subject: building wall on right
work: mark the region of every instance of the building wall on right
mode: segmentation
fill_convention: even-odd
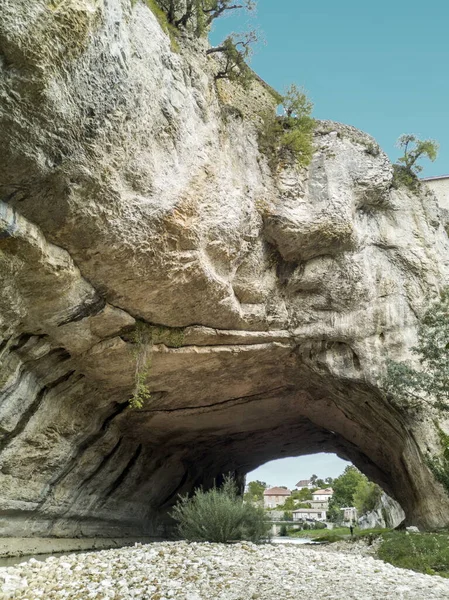
[[[421,180],[433,191],[437,198],[440,207],[444,209],[449,210],[449,174],[444,176],[427,178]]]

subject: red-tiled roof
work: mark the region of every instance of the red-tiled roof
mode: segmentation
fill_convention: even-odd
[[[291,491],[287,489],[278,487],[272,487],[274,488],[266,489],[264,492],[264,496],[275,495],[273,496],[278,496],[282,495],[289,496],[291,495]]]
[[[325,489],[317,490],[312,492],[314,496],[315,495],[332,495],[333,493],[333,489],[331,488],[327,488]]]

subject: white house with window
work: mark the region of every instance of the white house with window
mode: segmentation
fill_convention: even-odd
[[[307,480],[301,480],[297,483],[295,487],[299,491],[303,489],[313,489],[314,486],[310,479],[305,479]]]
[[[322,489],[314,491],[312,494],[313,501],[318,502],[329,502],[333,495],[333,489],[331,488],[325,488],[327,489]]]
[[[292,511],[293,521],[311,521],[309,520],[318,521],[326,521],[326,511],[324,510],[309,508],[303,508]]]

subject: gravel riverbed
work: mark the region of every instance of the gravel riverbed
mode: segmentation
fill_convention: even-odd
[[[245,543],[229,545],[177,542],[163,542],[82,554],[72,554],[57,558],[51,557],[44,562],[33,560],[15,566],[0,569],[0,600],[18,599],[27,600],[90,600],[126,600],[130,599],[147,600],[259,600],[313,598],[332,600],[374,600],[392,597],[396,600],[449,600],[449,580],[399,569],[367,556],[361,556],[296,545],[256,545]]]

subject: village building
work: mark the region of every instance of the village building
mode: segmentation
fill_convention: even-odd
[[[318,521],[326,521],[326,511],[317,509],[309,508],[302,508],[292,511],[293,521],[311,521],[309,520]]]
[[[313,489],[314,486],[310,479],[305,479],[307,480],[301,480],[297,483],[295,487],[299,491],[303,489]]]
[[[340,509],[343,513],[343,521],[350,522],[356,522],[357,520],[357,509],[354,507],[343,507]]]
[[[329,501],[333,494],[332,488],[327,488],[325,489],[317,490],[311,494],[313,499],[309,503],[312,508],[317,510],[321,509],[327,511],[329,507]]]
[[[330,499],[333,495],[333,489],[331,488],[325,488],[327,489],[323,489],[317,490],[312,493],[312,497],[313,501],[318,502],[329,502]]]
[[[279,487],[273,487],[264,491],[264,508],[273,508],[280,505],[284,504],[285,500],[291,495],[291,491],[285,488]]]
[[[318,501],[311,500],[313,501],[307,500],[308,504],[310,504],[311,508],[316,509],[322,509],[327,510],[330,502],[322,500]]]
[[[449,175],[441,175],[443,176],[430,177],[421,179],[434,193],[437,198],[439,206],[445,210],[449,210]]]

